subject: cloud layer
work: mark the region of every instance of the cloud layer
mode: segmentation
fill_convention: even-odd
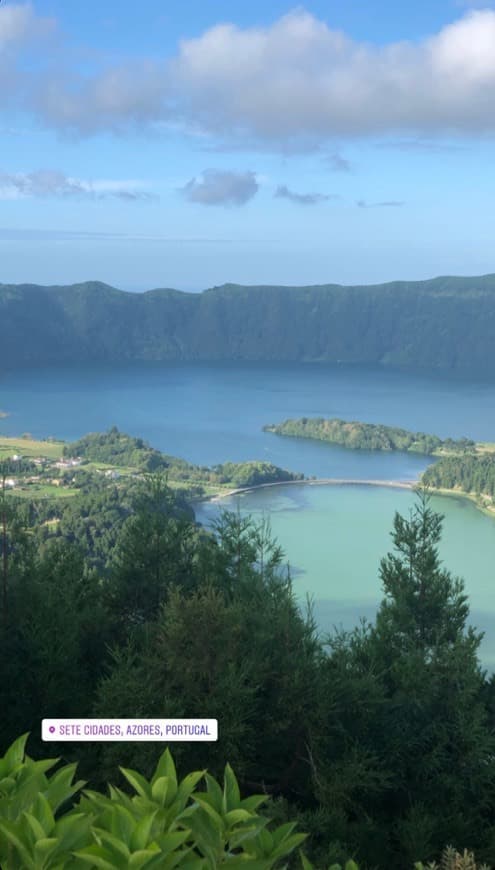
[[[305,193],[303,194],[295,192],[290,189],[285,185],[279,185],[276,189],[274,195],[277,198],[283,198],[289,200],[295,204],[304,206],[317,204],[326,201],[337,198],[336,195],[329,195],[318,193]]]
[[[361,199],[356,202],[356,205],[360,208],[365,208],[398,207],[402,207],[405,203],[402,201],[396,200],[392,200],[376,202],[369,203],[365,200]]]
[[[195,39],[182,40],[175,57],[152,60],[147,58],[117,65],[109,61],[85,75],[77,67],[54,70],[43,42],[55,30],[52,20],[37,17],[31,5],[13,4],[0,6],[0,75],[10,83],[0,98],[35,113],[48,126],[81,134],[168,125],[237,144],[243,138],[265,146],[315,148],[336,137],[376,135],[420,136],[495,133],[495,10],[473,8],[437,33],[418,42],[406,41],[379,46],[356,41],[301,9],[283,17],[268,27],[241,28],[229,23],[214,26]],[[39,40],[37,72],[23,60],[26,42],[35,39]]]
[[[101,199],[111,197],[129,201],[153,198],[150,193],[139,189],[141,183],[135,182],[108,180],[99,180],[91,181],[68,177],[62,171],[50,169],[41,169],[28,173],[12,173],[0,172],[0,199],[14,199],[26,197],[87,197]]]

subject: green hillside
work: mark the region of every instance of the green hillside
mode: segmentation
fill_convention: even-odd
[[[140,294],[127,293],[95,281],[66,287],[44,287],[33,285],[0,285],[0,366],[46,362],[98,360],[201,360],[320,361],[390,365],[452,371],[475,370],[495,374],[495,360],[492,351],[495,323],[495,274],[476,278],[446,277],[418,282],[398,282],[369,286],[326,285],[305,287],[243,286],[228,284],[194,294],[163,288]]]

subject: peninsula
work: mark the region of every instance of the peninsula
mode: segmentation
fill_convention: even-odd
[[[188,499],[199,499],[236,489],[242,489],[269,483],[296,482],[305,479],[303,474],[286,470],[265,461],[228,462],[210,467],[195,465],[181,458],[168,455],[152,447],[142,439],[127,435],[114,426],[105,433],[91,433],[72,443],[53,440],[37,441],[28,437],[13,438],[0,436],[0,466],[8,482],[8,488],[17,495],[33,499],[54,497],[58,499],[99,488],[104,484],[118,481],[121,488],[148,473],[163,472],[169,486]]]
[[[275,434],[323,441],[350,449],[380,451],[403,451],[435,456],[463,454],[478,449],[474,441],[464,438],[456,440],[450,439],[441,439],[437,436],[423,433],[415,433],[401,428],[383,425],[338,419],[312,418],[303,417],[298,419],[290,419],[278,424],[270,424],[263,427],[263,431],[271,432]]]

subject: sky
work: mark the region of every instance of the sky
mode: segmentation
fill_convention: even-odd
[[[303,285],[330,283],[357,284],[420,279],[449,274],[474,275],[495,272],[493,234],[495,103],[495,3],[466,0],[345,0],[322,0],[296,5],[280,0],[217,0],[68,2],[64,0],[0,1],[0,283],[66,284],[97,279],[133,292],[163,286],[194,292],[225,283]]]

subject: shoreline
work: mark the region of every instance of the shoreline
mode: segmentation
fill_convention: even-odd
[[[216,494],[197,500],[199,502],[219,503],[225,498],[267,488],[294,485],[339,486],[368,486],[412,490],[421,485],[421,479],[410,481],[390,480],[339,478],[318,478],[292,481],[282,481],[258,484],[253,486],[234,489]],[[480,503],[476,494],[461,491],[430,487],[428,491],[433,495],[442,497],[463,499],[468,501],[479,511],[495,520],[495,506],[491,507],[485,504]]]
[[[267,488],[283,486],[296,485],[337,486],[368,486],[406,489],[413,490],[420,482],[420,480],[412,481],[379,480],[375,479],[331,478],[321,478],[297,480],[281,481],[257,484],[247,487],[238,488],[224,492],[220,492],[200,500],[214,503],[228,497]]]

